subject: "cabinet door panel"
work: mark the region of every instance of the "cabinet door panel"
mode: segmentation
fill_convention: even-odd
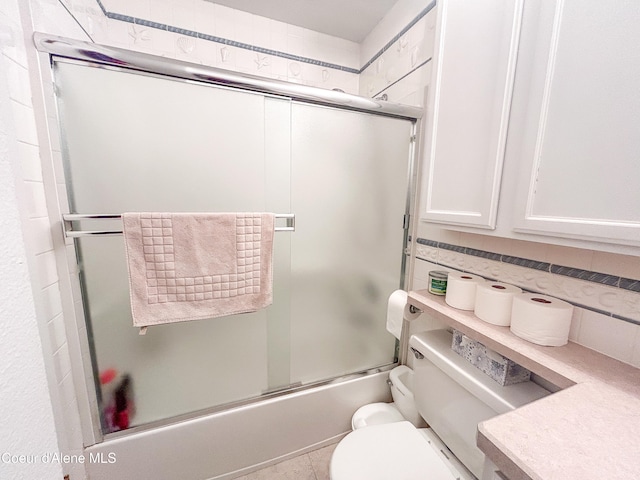
[[[530,168],[523,168],[517,223],[518,230],[628,244],[640,244],[640,110],[640,30],[637,26],[640,18],[640,3],[633,1],[594,1],[559,0],[554,2],[553,23],[541,24],[537,32],[538,55],[533,58],[534,63],[526,125],[523,134],[522,158]],[[539,54],[544,48],[546,55]]]
[[[421,218],[431,221],[493,229],[495,223],[519,37],[523,2],[510,0],[494,0],[479,2],[470,2],[462,0],[445,0],[439,2],[437,42],[434,58],[434,72],[430,100],[433,110],[427,129],[426,167]]]

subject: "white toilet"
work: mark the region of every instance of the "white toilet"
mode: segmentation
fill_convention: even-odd
[[[413,376],[409,367],[400,366],[390,372],[390,381],[394,404],[373,403],[360,408],[354,415],[352,423],[354,429],[337,446],[331,459],[330,480],[468,480],[493,478],[493,469],[475,443],[478,423],[548,395],[548,391],[531,381],[503,387],[487,376],[450,349],[452,336],[446,329],[420,333],[411,337],[410,346],[415,356]],[[423,418],[431,428],[419,428],[424,425]]]
[[[357,410],[352,417],[352,429],[355,430],[368,426],[398,422],[405,421],[410,421],[416,428],[427,426],[417,409],[414,398],[413,391],[413,370],[406,366],[402,365],[395,368],[389,373],[389,378],[386,382],[389,384],[394,402],[392,403],[384,403],[380,402],[365,405]]]

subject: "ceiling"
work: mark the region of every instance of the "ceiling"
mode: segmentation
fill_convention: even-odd
[[[309,29],[330,35],[360,43],[385,15],[398,0],[206,0],[217,4]]]

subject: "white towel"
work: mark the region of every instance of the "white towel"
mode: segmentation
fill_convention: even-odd
[[[125,246],[128,265],[133,325],[137,327],[210,318],[256,311],[272,304],[272,265],[274,213],[193,213],[124,213],[123,217]]]

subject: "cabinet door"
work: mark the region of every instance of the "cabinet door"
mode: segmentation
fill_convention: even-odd
[[[513,105],[520,105],[520,98],[527,99],[520,111],[514,106],[509,140],[515,142],[507,160],[522,163],[515,223],[518,231],[640,246],[640,82],[640,3],[636,0],[555,0],[527,5]]]
[[[470,2],[466,0],[445,0],[438,2],[438,22],[434,55],[434,71],[429,103],[432,107],[427,127],[421,218],[433,222],[493,229],[495,225],[499,192],[523,6],[523,0],[487,0]]]

